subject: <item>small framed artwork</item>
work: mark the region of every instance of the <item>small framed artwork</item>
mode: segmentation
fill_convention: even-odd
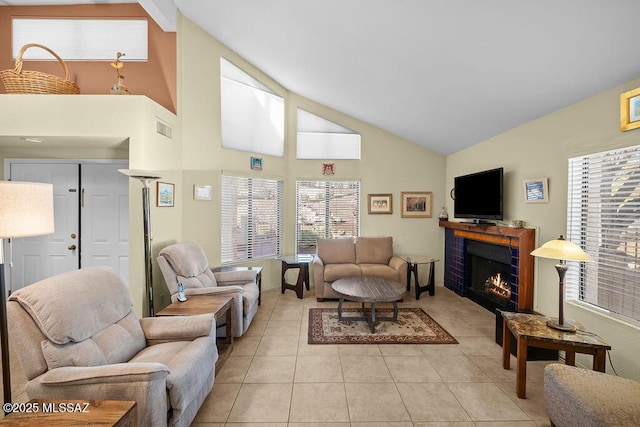
[[[157,182],[157,194],[156,201],[158,207],[174,207],[174,184],[161,182]]]
[[[368,214],[392,214],[393,210],[392,200],[392,194],[368,194]]]
[[[251,156],[251,160],[250,165],[252,170],[262,170],[263,166],[262,158],[252,157]]]
[[[401,192],[401,217],[406,218],[428,218],[432,217],[432,192]]]
[[[212,200],[213,198],[212,192],[213,194],[212,186],[208,185],[194,185],[194,196],[193,196],[195,200]]]
[[[540,178],[526,179],[524,182],[524,187],[525,203],[549,203],[548,186],[548,180],[545,176],[544,178]]]
[[[638,128],[640,127],[640,88],[638,88],[621,94],[620,99],[620,125],[621,131],[626,131]]]
[[[322,163],[322,174],[325,175],[334,175],[335,173],[335,164],[333,163]]]

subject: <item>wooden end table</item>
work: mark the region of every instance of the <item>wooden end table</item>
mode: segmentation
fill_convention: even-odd
[[[37,425],[52,427],[85,426],[107,426],[128,427],[137,425],[137,410],[135,401],[89,400],[33,399],[26,403],[14,403],[16,411],[10,413],[0,420],[0,426],[14,426],[29,427]]]
[[[217,374],[233,350],[233,336],[232,332],[233,318],[233,297],[213,295],[190,295],[186,301],[182,302],[177,301],[166,307],[156,314],[156,316],[180,316],[206,314],[213,313],[216,321],[226,314],[226,331],[224,340],[217,338],[218,356],[215,367]]]
[[[339,321],[346,320],[366,320],[370,326],[371,333],[375,333],[375,322],[378,320],[384,320],[397,321],[398,310],[397,301],[401,299],[405,291],[403,285],[382,278],[374,277],[349,277],[334,281],[331,286],[334,291],[339,294],[338,315]],[[363,317],[346,317],[342,315],[342,306],[345,299],[362,303],[362,307]],[[393,317],[380,317],[376,318],[375,307],[377,302],[393,302]],[[370,303],[370,310],[366,310],[365,303]]]
[[[434,296],[435,292],[435,263],[439,261],[439,259],[423,256],[415,256],[398,256],[407,263],[407,291],[410,291],[411,279],[411,275],[413,272],[415,284],[415,294],[416,300],[419,300],[421,293],[428,291],[430,296]],[[429,272],[428,279],[425,285],[421,286],[418,277],[418,268],[420,264],[429,264]]]
[[[309,270],[309,264],[313,262],[313,255],[305,254],[298,254],[300,255],[286,256],[276,258],[281,261],[282,266],[281,273],[281,293],[284,294],[285,290],[289,289],[296,291],[297,298],[302,299],[303,297],[303,286],[305,286],[308,291],[310,289]],[[295,284],[291,284],[286,281],[285,274],[287,270],[293,268],[299,269],[297,280]]]
[[[579,328],[577,332],[566,332],[548,327],[546,323],[549,318],[541,315],[510,312],[503,312],[503,369],[510,369],[511,341],[510,333],[515,337],[517,344],[517,373],[516,388],[517,396],[522,399],[526,397],[526,368],[528,347],[538,347],[565,351],[565,365],[575,365],[575,353],[581,353],[593,355],[593,370],[605,372],[606,351],[612,348],[594,334],[584,331],[582,325],[575,325]]]

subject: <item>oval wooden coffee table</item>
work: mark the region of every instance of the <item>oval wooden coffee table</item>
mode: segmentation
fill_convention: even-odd
[[[352,277],[335,280],[331,285],[333,290],[339,294],[338,315],[339,321],[346,320],[366,320],[370,327],[372,333],[375,333],[375,324],[376,320],[384,320],[397,321],[398,312],[397,301],[402,299],[405,289],[404,285],[381,278],[373,277]],[[344,317],[342,314],[342,306],[345,299],[351,301],[362,302],[362,307],[363,317]],[[393,302],[393,317],[380,317],[376,319],[375,306],[379,302]],[[370,303],[370,309],[366,310],[365,303]]]

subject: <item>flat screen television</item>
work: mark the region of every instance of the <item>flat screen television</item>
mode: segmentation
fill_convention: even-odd
[[[503,168],[497,168],[462,176],[454,177],[454,217],[472,219],[476,222],[483,220],[503,220]]]

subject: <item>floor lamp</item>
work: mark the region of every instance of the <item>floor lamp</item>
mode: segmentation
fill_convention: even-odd
[[[2,372],[4,399],[4,403],[11,403],[10,357],[8,343],[7,308],[6,303],[7,295],[5,279],[3,239],[34,236],[54,233],[54,219],[53,186],[49,184],[9,181],[0,181],[0,323],[0,349],[2,357]]]
[[[564,280],[566,272],[568,268],[565,262],[566,260],[573,261],[590,261],[591,257],[576,244],[566,240],[562,235],[558,239],[552,240],[547,242],[540,247],[531,252],[532,256],[544,258],[558,259],[559,263],[555,265],[557,271],[559,276],[559,312],[558,321],[549,320],[546,326],[563,331],[572,332],[576,330],[575,325],[565,321],[563,309],[564,301]]]
[[[132,178],[138,179],[142,183],[143,217],[144,243],[145,271],[145,283],[147,296],[148,310],[148,316],[151,317],[155,316],[154,309],[152,270],[151,235],[150,218],[150,183],[161,178],[157,173],[146,171],[123,169],[119,169],[120,172]]]

